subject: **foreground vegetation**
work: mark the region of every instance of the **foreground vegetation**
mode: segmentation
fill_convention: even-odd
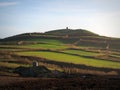
[[[4,82],[2,83],[0,85],[0,89],[3,90],[22,90],[20,89],[25,90],[36,90],[34,89],[39,90],[37,89],[42,90],[119,90],[120,88],[120,82],[119,84],[120,79],[116,79],[116,80],[113,79],[108,77],[108,78],[103,77],[89,78],[72,78],[66,79],[64,78],[60,79],[56,78],[50,79],[44,78],[40,79],[42,78],[28,78],[12,77],[0,77],[0,80]],[[8,82],[5,82],[6,80],[6,78]]]

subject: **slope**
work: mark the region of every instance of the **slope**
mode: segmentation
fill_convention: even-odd
[[[95,47],[97,47],[105,49],[108,44],[109,44],[110,48],[113,49],[120,49],[120,38],[114,38],[102,36],[98,36],[100,35],[94,33],[87,30],[79,29],[74,30],[72,29],[60,29],[58,30],[54,30],[43,33],[26,33],[17,35],[10,37],[5,38],[1,40],[0,39],[0,44],[20,44],[18,43],[22,42],[22,44],[35,44],[52,42],[53,43],[54,41],[59,42],[66,44],[70,44],[80,46]]]

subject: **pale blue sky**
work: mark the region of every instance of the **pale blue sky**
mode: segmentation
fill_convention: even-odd
[[[29,32],[43,32],[51,30],[60,29],[67,27],[71,28],[72,29],[79,29],[77,28],[87,29],[91,31],[105,36],[120,37],[120,0],[0,0],[0,38],[2,38],[17,34]]]

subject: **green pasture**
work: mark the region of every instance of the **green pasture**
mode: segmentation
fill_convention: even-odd
[[[15,49],[22,49],[26,48],[35,49],[40,49],[38,48],[43,49],[41,48],[46,49],[63,49],[68,47],[64,45],[60,40],[50,39],[29,39],[31,40],[23,41],[23,44],[19,45],[0,45],[0,50],[9,49],[9,50],[12,49],[10,50]],[[32,43],[33,42],[37,44],[30,44],[30,41]],[[24,44],[25,43],[27,44]]]
[[[26,41],[33,42],[33,41],[36,42],[42,43],[55,44],[63,44],[60,40],[50,39],[42,39],[38,38],[34,39],[35,38],[31,39],[30,39]]]
[[[94,56],[99,54],[100,53],[88,52],[90,51],[77,50],[63,50],[65,51],[61,51],[69,54],[73,54],[85,56]]]
[[[20,47],[25,48],[40,49],[38,48],[47,49],[64,49],[68,47],[64,45],[49,44],[34,44],[32,45],[23,45]]]
[[[53,44],[60,45],[58,44],[63,44],[61,41],[52,39],[39,39],[39,41],[43,43]]]
[[[87,66],[100,67],[109,68],[120,69],[120,63],[116,62],[109,61],[105,60],[95,59],[86,58],[78,56],[71,55],[60,53],[53,52],[47,51],[35,51],[37,52],[33,51],[35,52],[18,52],[15,54],[27,56],[32,56],[41,57],[51,60],[60,62],[64,62],[78,64],[82,64]]]

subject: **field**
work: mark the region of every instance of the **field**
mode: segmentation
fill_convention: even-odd
[[[99,49],[91,47],[82,47],[73,45],[65,44],[61,43],[57,41],[52,43],[52,41],[46,40],[44,42],[44,43],[38,44],[20,45],[0,45],[1,57],[1,62],[0,62],[2,69],[4,66],[5,70],[5,71],[1,69],[1,73],[11,70],[11,71],[15,68],[19,67],[20,66],[30,66],[31,63],[37,58],[38,58],[37,61],[38,61],[40,65],[43,65],[48,68],[52,70],[58,70],[63,71],[67,73],[76,73],[89,74],[94,73],[92,74],[109,75],[117,75],[120,73],[119,71],[120,67],[119,58],[120,53],[116,51],[109,51],[109,54],[105,54],[108,53],[104,50],[99,51]],[[36,57],[31,60],[30,57]],[[40,58],[45,59],[43,62]],[[26,57],[24,58],[20,58],[24,56]],[[63,66],[61,66],[61,63],[63,63]],[[10,72],[9,72],[10,74],[12,73]],[[46,42],[50,42],[48,43]]]
[[[98,67],[109,68],[120,69],[120,63],[110,61],[106,60],[95,59],[87,58],[78,56],[63,54],[64,53],[59,53],[47,51],[39,51],[35,52],[19,52],[18,55],[33,56],[40,57],[56,61],[63,62],[71,63],[76,64],[82,64],[88,66]]]
[[[66,46],[62,45],[50,44],[39,44],[35,45],[25,45],[21,47],[26,48],[39,49],[40,48],[45,49],[63,49],[68,48]],[[53,47],[54,47],[55,48],[53,48]]]

